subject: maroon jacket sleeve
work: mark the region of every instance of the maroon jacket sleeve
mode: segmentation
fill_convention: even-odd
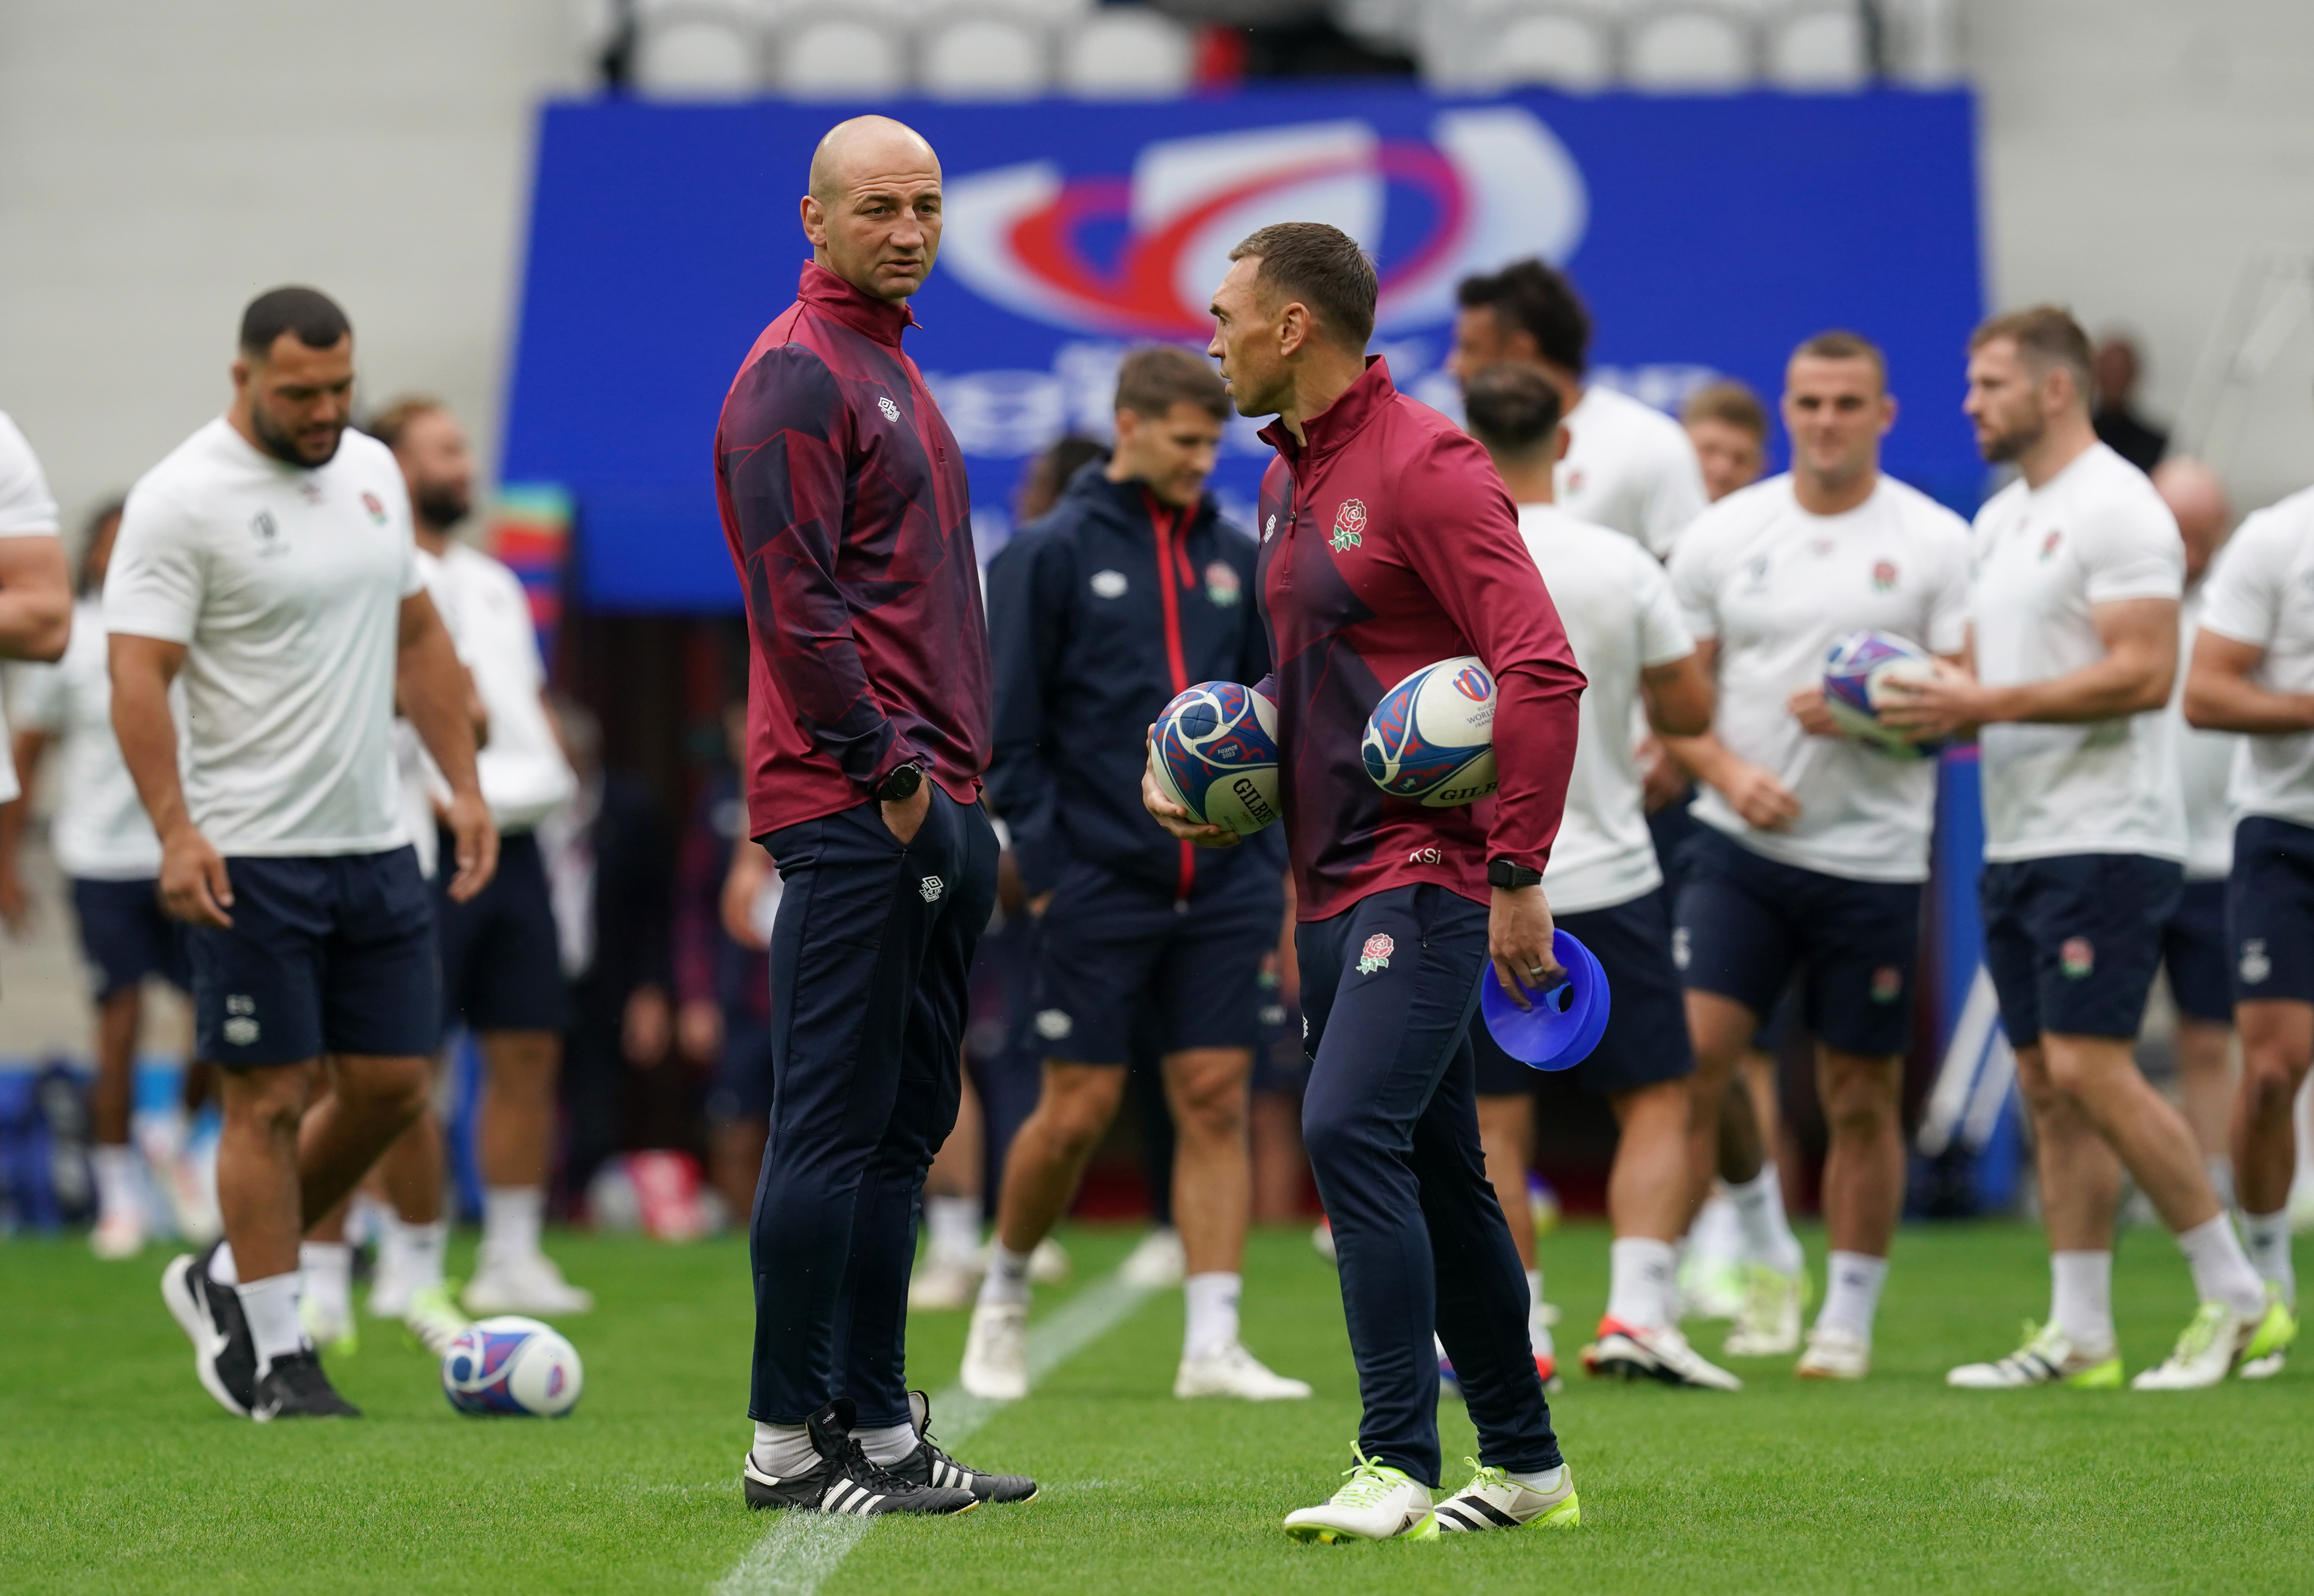
[[[902,742],[874,693],[852,630],[852,610],[839,584],[839,562],[849,525],[846,499],[848,410],[839,384],[819,355],[793,342],[768,348],[743,373],[729,395],[719,444],[719,465],[737,525],[748,618],[760,655],[806,732],[852,780],[870,789],[892,768],[919,754]]]
[[[1405,539],[1406,556],[1497,682],[1499,705],[1493,728],[1499,785],[1487,857],[1542,869],[1560,824],[1577,740],[1579,698],[1585,683],[1542,578],[1518,532],[1515,510],[1483,449],[1465,436],[1440,436],[1401,473],[1400,503],[1419,507],[1420,532]]]

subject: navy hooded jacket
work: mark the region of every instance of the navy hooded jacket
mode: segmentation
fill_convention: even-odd
[[[1138,481],[1110,482],[1099,461],[1078,472],[1052,511],[1018,532],[988,568],[988,612],[994,677],[993,752],[985,785],[992,806],[1008,825],[1023,881],[1033,895],[1051,890],[1072,861],[1086,861],[1188,899],[1247,867],[1267,873],[1283,869],[1275,826],[1231,851],[1200,850],[1170,837],[1146,812],[1140,798],[1147,727],[1179,691],[1208,679],[1258,683],[1270,669],[1267,643],[1253,599],[1254,541],[1221,519],[1209,495],[1189,511],[1166,507]]]

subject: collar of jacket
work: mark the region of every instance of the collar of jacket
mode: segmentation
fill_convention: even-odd
[[[1279,419],[1261,429],[1259,435],[1294,466],[1312,464],[1343,449],[1397,394],[1383,356],[1368,356],[1364,373],[1325,411],[1303,422],[1305,442],[1298,443]]]
[[[1108,506],[1135,525],[1145,526],[1149,514],[1144,481],[1136,477],[1116,482],[1107,477],[1108,461],[1091,461],[1071,478],[1064,496]],[[1194,529],[1217,514],[1217,504],[1211,493],[1203,493],[1190,516],[1189,525]],[[1169,517],[1179,513],[1167,507]]]
[[[870,295],[813,260],[803,263],[798,288],[798,299],[878,342],[897,350],[904,328],[918,325],[907,303],[886,301]]]

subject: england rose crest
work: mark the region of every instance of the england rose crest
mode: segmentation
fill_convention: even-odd
[[[1354,498],[1344,500],[1338,510],[1329,541],[1330,546],[1338,551],[1361,546],[1363,530],[1366,523],[1367,512],[1361,500]]]
[[[1357,968],[1361,974],[1370,974],[1389,966],[1391,957],[1394,951],[1394,942],[1388,934],[1378,933],[1368,938],[1363,947]]]

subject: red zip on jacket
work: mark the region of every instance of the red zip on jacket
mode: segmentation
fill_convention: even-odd
[[[1579,695],[1585,683],[1550,597],[1518,533],[1515,511],[1485,452],[1443,415],[1395,391],[1383,360],[1371,357],[1365,373],[1325,413],[1303,422],[1304,444],[1275,421],[1260,434],[1280,454],[1265,474],[1260,496],[1259,590],[1276,666],[1267,690],[1278,704],[1282,793],[1300,921],[1327,920],[1376,892],[1427,881],[1487,903],[1486,864],[1494,858],[1542,869],[1559,824],[1577,742]],[[1366,775],[1360,749],[1367,719],[1383,692],[1416,669],[1457,655],[1478,655],[1499,683],[1494,739],[1500,785],[1494,803],[1444,809],[1385,797]]]

